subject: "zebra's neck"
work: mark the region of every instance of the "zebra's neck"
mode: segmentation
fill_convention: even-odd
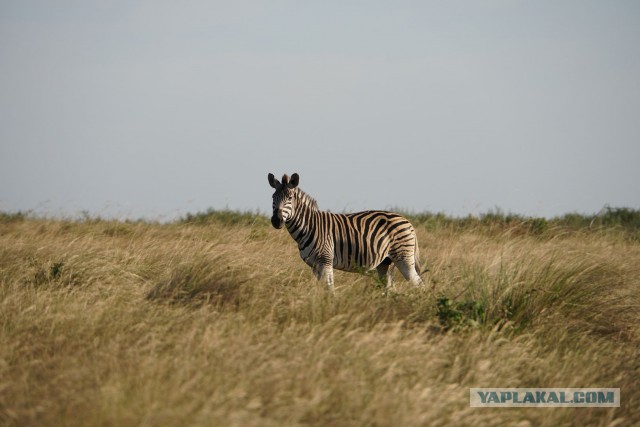
[[[317,203],[313,198],[296,187],[294,198],[294,211],[290,221],[287,221],[286,225],[288,230],[291,235],[298,243],[312,232],[320,212],[318,208]]]

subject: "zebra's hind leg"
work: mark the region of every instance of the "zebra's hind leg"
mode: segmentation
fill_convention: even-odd
[[[389,258],[385,258],[381,264],[379,264],[376,268],[378,275],[380,281],[386,285],[386,289],[389,290],[393,289],[393,281],[394,265]]]
[[[419,287],[424,287],[424,283],[418,274],[416,270],[415,261],[413,257],[408,259],[405,258],[394,260],[394,263],[398,268],[406,280],[410,281],[414,286]]]

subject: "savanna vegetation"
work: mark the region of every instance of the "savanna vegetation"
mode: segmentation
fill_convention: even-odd
[[[542,426],[623,426],[640,425],[640,212],[628,209],[608,209],[596,216],[570,215],[552,220],[529,218],[495,212],[480,217],[455,219],[436,214],[409,215],[417,230],[423,262],[430,269],[423,277],[434,289],[414,289],[396,273],[396,289],[388,292],[372,275],[335,272],[336,292],[329,295],[300,259],[296,247],[286,231],[272,229],[267,218],[251,213],[212,211],[189,215],[173,223],[122,222],[86,217],[81,220],[45,219],[22,213],[0,213],[0,426],[275,426],[316,425],[408,426],[489,425]],[[469,387],[620,387],[621,408],[469,408]]]

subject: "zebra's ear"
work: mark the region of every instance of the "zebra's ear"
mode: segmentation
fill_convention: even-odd
[[[289,188],[294,188],[298,186],[299,182],[299,176],[297,173],[293,173],[295,174],[292,174],[289,184]]]
[[[276,179],[272,173],[269,173],[268,175],[268,179],[269,183],[272,188],[277,189],[281,187],[281,186],[280,182]]]

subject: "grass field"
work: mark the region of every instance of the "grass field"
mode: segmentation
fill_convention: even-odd
[[[640,229],[637,211],[613,211],[593,219],[573,215],[554,222],[494,214],[478,219],[453,220],[439,215],[414,215],[423,261],[431,271],[423,277],[436,288],[433,292],[412,289],[397,273],[395,292],[386,292],[373,276],[335,272],[336,292],[328,295],[299,257],[295,244],[284,230],[272,230],[267,219],[257,215],[215,211],[189,216],[173,223],[119,222],[87,218],[74,221],[39,219],[20,214],[0,214],[0,426],[271,426],[318,425],[407,426],[411,425],[620,426],[640,425]],[[469,408],[469,387],[620,387],[621,408]]]

